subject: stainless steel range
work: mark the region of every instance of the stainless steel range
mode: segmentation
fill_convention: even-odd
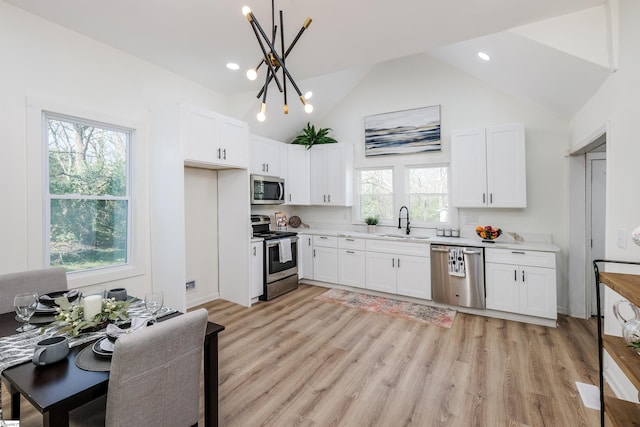
[[[264,215],[251,215],[251,220],[254,237],[260,237],[264,239],[263,281],[264,291],[261,300],[270,300],[276,297],[298,288],[297,245],[298,238],[297,233],[288,231],[276,231],[270,230],[271,217]]]

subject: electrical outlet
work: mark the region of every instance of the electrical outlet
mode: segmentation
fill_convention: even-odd
[[[626,230],[622,229],[618,229],[617,232],[617,245],[619,248],[626,249],[627,245],[626,240],[627,240],[626,235]]]
[[[465,216],[465,225],[478,225],[478,217],[476,216]]]
[[[196,285],[195,279],[190,281],[186,282],[186,290],[191,290],[195,289]]]

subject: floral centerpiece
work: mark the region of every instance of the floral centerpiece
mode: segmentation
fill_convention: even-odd
[[[102,305],[101,312],[97,314],[91,319],[84,319],[84,308],[82,304],[71,304],[65,297],[55,298],[56,308],[55,321],[51,326],[60,325],[59,333],[71,333],[72,337],[84,332],[92,332],[104,328],[109,323],[128,319],[128,309],[133,299],[125,301],[117,301],[113,298],[106,298],[102,300]]]

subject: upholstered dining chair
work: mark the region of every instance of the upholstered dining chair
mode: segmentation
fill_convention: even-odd
[[[51,268],[4,274],[0,275],[0,314],[14,312],[14,296],[22,292],[34,291],[41,295],[51,292],[64,290],[68,289],[68,285],[66,271],[62,266],[55,268]]]
[[[199,418],[200,386],[203,347],[208,315],[206,309],[200,309],[160,322],[134,333],[122,336],[116,341],[112,358],[104,419],[104,425],[111,427],[122,427],[197,426]],[[93,402],[70,413],[70,424],[80,426],[101,425],[100,415],[96,416],[96,406],[101,404]]]

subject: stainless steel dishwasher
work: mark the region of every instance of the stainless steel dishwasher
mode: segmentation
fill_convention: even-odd
[[[435,244],[431,244],[431,274],[432,296],[433,301],[458,306],[476,308],[485,308],[484,247],[471,247]]]

